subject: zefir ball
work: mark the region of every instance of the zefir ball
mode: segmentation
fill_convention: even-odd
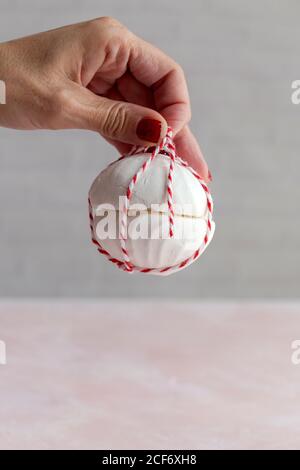
[[[126,249],[134,271],[146,271],[152,274],[169,275],[187,266],[201,255],[211,241],[215,227],[214,222],[209,221],[209,214],[207,194],[199,181],[190,170],[181,164],[179,159],[175,159],[172,184],[174,220],[173,231],[173,237],[169,235],[170,222],[169,215],[167,185],[170,163],[170,157],[160,152],[134,185],[127,212],[127,230]],[[124,261],[120,238],[122,207],[128,187],[134,176],[145,161],[149,158],[149,154],[143,153],[126,157],[111,164],[97,176],[91,187],[89,194],[90,208],[92,215],[91,221],[92,235],[105,254],[120,266]],[[183,266],[180,265],[189,259]]]

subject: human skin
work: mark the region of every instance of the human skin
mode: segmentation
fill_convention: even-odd
[[[191,116],[190,100],[183,70],[177,63],[157,48],[136,36],[116,20],[108,16],[6,42],[0,44],[0,79],[6,83],[6,104],[0,105],[0,126],[10,128],[27,130],[50,129],[84,129],[98,132],[122,153],[129,152],[133,144],[147,146],[157,143],[165,135],[168,124],[173,130],[177,153],[196,169],[205,180],[209,181],[211,177],[206,163],[196,140],[188,126]]]

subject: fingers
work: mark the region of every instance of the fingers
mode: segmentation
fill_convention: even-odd
[[[152,90],[141,83],[135,78],[134,78],[130,72],[126,72],[122,77],[117,80],[117,87],[120,94],[123,100],[136,104],[138,104],[155,110],[155,105]]]
[[[178,64],[161,51],[150,44],[135,36],[132,41],[131,52],[129,58],[129,65],[131,73],[138,81],[147,87],[151,88],[153,92],[155,107],[166,120],[173,129],[175,134],[179,132],[189,121],[191,116],[190,101],[186,82],[183,71]]]
[[[191,115],[189,95],[184,74],[180,66],[163,52],[147,42],[134,35],[124,26],[114,19],[104,17],[86,23],[86,34],[84,42],[84,56],[81,76],[84,87],[90,84],[98,89],[97,94],[105,94],[115,81],[120,80],[121,86],[125,84],[119,79],[129,70],[131,75],[141,84],[152,92],[154,100],[153,106],[164,118],[173,129],[176,134],[189,122]],[[126,80],[133,92],[132,81]]]
[[[84,27],[85,34],[84,47],[84,60],[81,73],[81,81],[74,83],[68,87],[67,93],[71,93],[72,98],[64,101],[64,105],[57,108],[63,109],[64,127],[74,127],[93,130],[99,132],[109,141],[122,151],[130,145],[153,146],[166,134],[167,122],[173,129],[178,153],[194,167],[207,182],[209,178],[208,168],[200,149],[193,135],[187,126],[191,116],[190,101],[184,73],[177,63],[157,48],[137,37],[110,17],[88,22]]]
[[[140,119],[146,108],[150,111],[150,115],[157,119],[152,113],[156,110],[173,129],[175,137],[177,135],[177,147],[180,154],[193,166],[199,171],[204,179],[208,179],[208,168],[196,141],[190,130],[186,127],[191,117],[190,101],[185,77],[182,69],[177,63],[160,50],[131,33],[123,26],[111,19],[105,19],[104,25],[111,33],[113,30],[114,42],[108,42],[106,50],[111,52],[106,56],[111,60],[104,59],[95,76],[92,83],[92,90],[99,94],[105,94],[117,101],[127,101],[127,104],[115,105],[120,109],[134,112],[138,112],[136,119],[132,116],[124,126],[127,130],[122,135],[126,134],[126,141],[123,136],[121,142],[134,143],[133,130],[137,119]],[[108,90],[111,86],[112,71],[115,80],[114,91],[111,97]],[[115,137],[107,136],[104,128],[102,134],[114,141],[121,139]],[[127,67],[125,67],[125,56],[127,61]],[[120,135],[120,131],[112,134]],[[99,29],[103,32],[103,25]],[[115,121],[114,117],[109,121]],[[138,105],[137,109],[132,107]],[[110,59],[114,57],[114,62]]]
[[[62,95],[64,102],[59,104],[56,109],[62,109],[63,115],[63,120],[59,115],[57,118],[57,124],[62,128],[77,128],[93,130],[101,133],[105,138],[124,143],[136,145],[149,146],[157,143],[165,136],[167,129],[167,124],[164,118],[156,111],[139,105],[97,96],[89,90],[74,83],[70,82]]]
[[[185,126],[182,131],[178,133],[175,139],[176,151],[177,154],[199,173],[200,176],[207,182],[211,181],[211,178],[207,164],[204,158],[200,148],[194,136],[188,126]]]
[[[98,132],[117,147],[121,151],[126,152],[128,148],[121,144],[148,146],[156,144],[165,136],[167,129],[167,123],[159,113],[154,110],[135,104],[97,96],[87,89],[70,81],[56,96],[52,123],[50,128],[56,129],[71,128],[87,129]],[[174,138],[178,155],[188,162],[201,176],[207,183],[210,179],[208,167],[196,140],[189,128],[185,126]],[[115,96],[119,96],[117,91]]]

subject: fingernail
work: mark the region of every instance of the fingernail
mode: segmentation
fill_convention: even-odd
[[[209,181],[212,181],[213,180],[212,175],[209,169],[208,171],[208,177]]]
[[[143,118],[138,124],[136,131],[138,137],[142,140],[149,142],[156,143],[159,141],[161,134],[161,122],[157,120],[148,118]]]

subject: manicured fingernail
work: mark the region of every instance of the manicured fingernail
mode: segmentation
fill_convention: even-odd
[[[212,181],[213,180],[212,175],[210,171],[208,171],[208,177],[209,181]]]
[[[142,140],[149,142],[156,143],[159,141],[161,134],[161,122],[157,120],[148,118],[143,118],[138,124],[136,131],[138,137]]]

